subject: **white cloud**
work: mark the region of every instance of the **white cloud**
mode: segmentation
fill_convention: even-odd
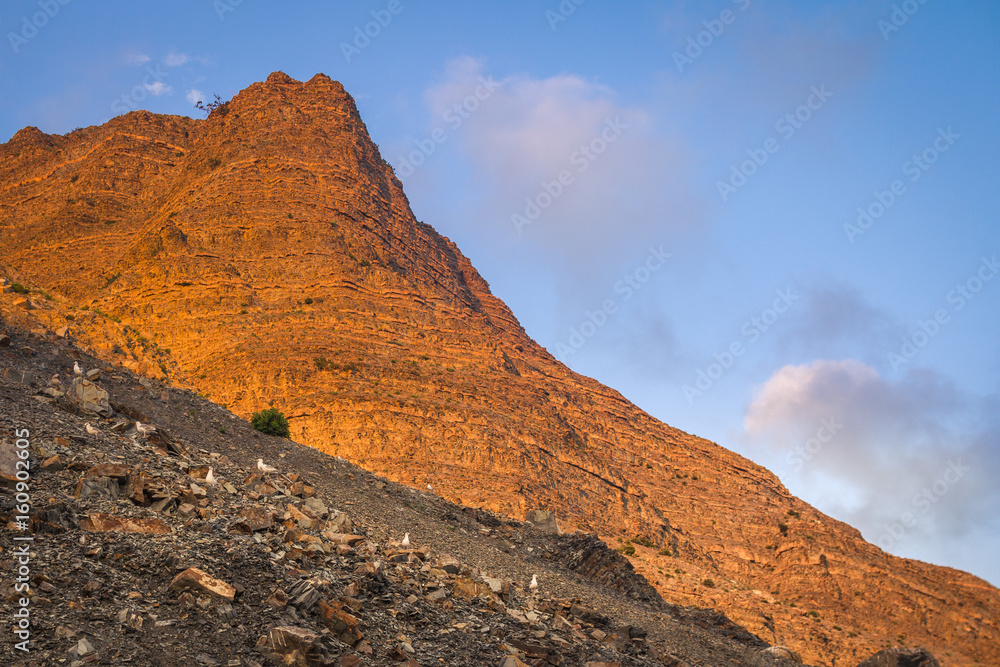
[[[155,82],[144,84],[145,89],[155,96],[172,93],[172,87],[160,81],[155,81]]]
[[[204,94],[202,91],[195,89],[190,89],[185,96],[187,101],[193,105],[200,101],[204,101]]]
[[[178,53],[171,51],[164,59],[164,66],[173,67],[183,65],[189,61],[189,56],[186,54]]]
[[[649,245],[667,244],[702,217],[685,190],[687,157],[681,143],[668,137],[651,114],[641,107],[621,105],[613,89],[571,73],[539,78],[524,74],[495,79],[480,60],[464,56],[449,63],[440,82],[426,90],[425,101],[430,113],[430,125],[423,139],[439,127],[445,134],[439,151],[459,159],[470,180],[466,214],[484,225],[479,231],[523,261],[532,253],[542,256],[561,279],[560,292],[568,316],[575,313],[597,295],[608,291],[622,269],[644,256]],[[435,168],[448,169],[449,161],[433,154],[405,185],[418,188],[435,178]],[[412,140],[405,150],[391,153],[397,173],[404,173],[399,160],[415,148]],[[518,231],[514,216],[521,221],[536,218]],[[537,217],[529,200],[539,207]],[[559,183],[561,173],[567,182]]]
[[[781,367],[759,388],[744,414],[744,436],[793,492],[833,515],[858,527],[867,539],[893,553],[942,562],[954,558],[952,551],[965,550],[965,566],[983,573],[986,566],[976,561],[977,553],[995,553],[1000,543],[997,532],[1000,492],[995,482],[1000,472],[1000,423],[988,401],[977,403],[960,394],[950,382],[927,370],[914,370],[898,382],[888,381],[870,366],[850,359],[838,361],[822,360],[806,365]],[[994,565],[989,568],[995,582],[1000,572]]]
[[[130,65],[134,65],[136,66],[144,64],[150,61],[150,56],[146,54],[138,53],[131,53],[126,55],[126,62]]]

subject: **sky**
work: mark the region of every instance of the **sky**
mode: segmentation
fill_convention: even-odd
[[[1000,142],[1000,4],[991,1],[891,0],[850,1],[732,0],[615,3],[584,0],[457,4],[430,0],[270,3],[254,0],[113,1],[5,0],[0,7],[0,143],[28,124],[60,135],[134,109],[201,117],[192,102],[229,97],[278,69],[301,81],[321,72],[341,82],[354,97],[374,141],[401,178],[416,216],[456,242],[535,340],[577,372],[596,378],[672,426],[717,442],[773,470],[794,494],[861,530],[865,538],[891,553],[964,569],[1000,585],[1000,231],[997,196]]]

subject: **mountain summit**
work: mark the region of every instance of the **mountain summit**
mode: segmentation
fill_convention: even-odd
[[[449,500],[522,518],[533,509],[554,510],[563,528],[597,533],[632,556],[633,563],[668,601],[716,608],[770,643],[789,645],[815,664],[853,664],[894,640],[951,656],[945,665],[988,661],[1000,647],[1000,596],[994,587],[966,573],[891,556],[864,541],[859,532],[792,497],[772,473],[729,450],[662,424],[607,387],[570,371],[533,340],[454,244],[414,217],[400,183],[373,143],[353,101],[341,85],[320,73],[304,83],[276,73],[242,91],[203,120],[135,112],[60,137],[26,127],[0,148],[0,271],[52,297],[33,317],[53,330],[62,329],[97,356],[205,395],[243,417],[273,404],[290,417],[292,438],[415,488],[428,487]]]

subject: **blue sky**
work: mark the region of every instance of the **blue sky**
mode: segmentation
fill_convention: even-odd
[[[416,215],[456,241],[536,340],[578,372],[598,378],[671,425],[719,442],[773,469],[795,494],[861,529],[866,538],[893,553],[959,567],[1000,584],[1000,422],[1000,289],[997,160],[1000,150],[1000,5],[985,1],[762,2],[757,0],[613,4],[599,0],[468,4],[404,0],[344,3],[209,0],[142,3],[16,0],[0,5],[0,142],[27,124],[55,134],[102,122],[131,108],[198,116],[190,100],[230,96],[279,69],[302,81],[320,71],[342,82],[355,98],[374,140],[402,178]]]

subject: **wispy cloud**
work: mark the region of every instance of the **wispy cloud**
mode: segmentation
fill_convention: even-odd
[[[179,53],[171,51],[163,60],[164,65],[170,67],[174,67],[182,65],[188,62],[190,59],[188,55],[183,53]]]
[[[141,53],[130,53],[125,56],[126,62],[130,65],[138,66],[149,62],[151,57],[147,54]]]
[[[204,101],[204,94],[202,91],[195,89],[190,89],[187,93],[185,97],[187,101],[193,105],[200,101]]]
[[[172,93],[172,87],[161,81],[153,81],[155,82],[143,84],[145,89],[155,96]]]
[[[681,143],[661,131],[653,114],[639,106],[621,104],[614,89],[571,73],[539,78],[521,74],[498,79],[499,84],[481,104],[470,97],[492,74],[481,60],[465,56],[449,63],[441,80],[426,91],[425,100],[434,126],[446,127],[449,113],[463,115],[462,104],[475,108],[442,145],[444,150],[454,150],[469,167],[471,186],[480,194],[475,205],[488,226],[486,232],[519,256],[543,253],[562,278],[561,292],[568,313],[575,313],[616,279],[616,274],[652,243],[672,245],[676,236],[699,224],[702,216],[686,193],[686,153]],[[530,226],[517,225],[518,218],[533,217]],[[539,205],[538,215],[530,206]]]

